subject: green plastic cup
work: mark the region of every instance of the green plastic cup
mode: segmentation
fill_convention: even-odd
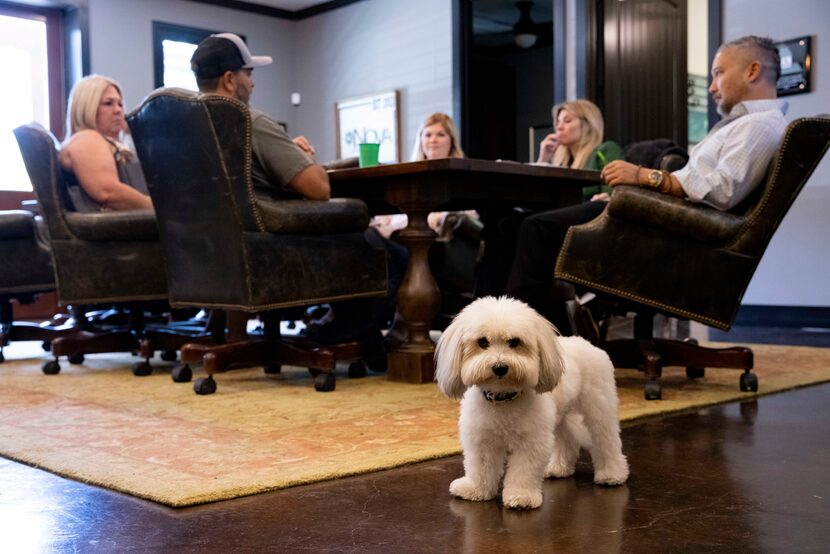
[[[380,143],[361,143],[359,146],[359,167],[369,167],[378,165]]]

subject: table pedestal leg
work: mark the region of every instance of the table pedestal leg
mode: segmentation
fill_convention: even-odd
[[[427,223],[427,210],[406,211],[409,219],[409,225],[400,232],[400,241],[408,248],[410,256],[409,265],[398,292],[398,309],[407,326],[407,340],[395,351],[389,353],[387,376],[390,380],[417,383],[432,382],[434,377],[434,344],[429,335],[432,322],[440,307],[441,298],[439,289],[428,264],[429,249],[436,236]]]

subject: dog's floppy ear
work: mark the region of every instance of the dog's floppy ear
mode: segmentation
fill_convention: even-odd
[[[461,367],[463,359],[463,331],[464,327],[462,314],[459,314],[447,328],[441,334],[436,344],[435,359],[436,369],[435,378],[441,391],[450,398],[460,399],[465,392],[466,388],[461,378]]]
[[[540,322],[536,327],[538,331],[537,339],[538,343],[537,346],[539,354],[539,376],[536,388],[537,393],[551,392],[560,380],[565,370],[563,361],[560,355],[558,344],[559,338],[558,334],[554,326],[546,319],[539,315]]]

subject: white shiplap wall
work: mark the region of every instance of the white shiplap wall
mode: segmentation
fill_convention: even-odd
[[[89,0],[91,67],[92,72],[110,76],[122,85],[127,110],[134,107],[153,87],[152,21],[159,21],[213,30],[234,32],[244,34],[253,53],[271,55],[276,62],[267,67],[257,69],[254,74],[255,88],[251,105],[288,124],[290,130],[296,127],[295,112],[289,101],[295,72],[295,51],[298,47],[295,38],[296,22],[182,0]]]
[[[830,240],[830,154],[821,163],[782,223],[763,258],[742,302],[753,305],[830,307],[830,301]],[[775,0],[723,0],[723,25],[724,39],[728,41],[749,34],[769,36],[778,41],[806,35],[813,36],[812,92],[784,97],[790,103],[787,120],[822,113],[830,113],[830,33],[830,3],[825,0],[791,0],[785,3]]]
[[[318,161],[334,160],[336,153],[335,120],[335,104],[338,100],[388,90],[399,90],[401,99],[401,158],[407,160],[411,151],[416,130],[426,116],[439,110],[452,115],[452,17],[451,2],[444,0],[366,0],[297,22],[298,44],[294,51],[297,91],[302,94],[303,102],[297,109],[297,131],[309,137],[316,146]]]

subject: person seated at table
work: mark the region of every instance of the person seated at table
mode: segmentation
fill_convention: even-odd
[[[724,44],[718,50],[712,63],[710,92],[723,119],[691,151],[687,165],[672,173],[644,167],[620,160],[611,162],[602,169],[603,182],[612,187],[626,185],[643,187],[693,202],[707,204],[719,210],[728,210],[737,205],[761,183],[767,167],[778,148],[787,125],[785,118],[788,103],[777,99],[776,83],[780,74],[780,62],[778,50],[770,39],[753,36],[746,36]],[[588,202],[580,205],[544,212],[526,218],[521,226],[517,250],[507,288],[507,294],[528,303],[557,326],[561,332],[569,334],[570,328],[564,303],[553,300],[551,293],[555,264],[569,226],[590,222],[603,211],[606,202]]]
[[[127,129],[120,86],[112,79],[98,75],[91,75],[82,79],[73,87],[68,100],[67,126],[68,134],[59,151],[59,162],[64,172],[69,197],[76,211],[89,212],[110,210],[152,209],[152,204],[137,156],[123,141]]]
[[[331,193],[328,174],[315,160],[315,149],[305,137],[290,138],[281,125],[260,111],[249,108],[251,117],[251,142],[252,154],[251,177],[257,195],[268,198],[290,199],[329,200]],[[407,249],[382,238],[374,229],[368,229],[365,235],[367,241],[375,247],[386,249],[389,263],[388,277],[389,285],[387,298],[347,300],[317,310],[321,324],[309,329],[309,338],[330,344],[360,339],[364,350],[363,358],[371,370],[385,371],[386,361],[380,328],[386,324],[388,305],[395,302],[398,287],[403,278],[408,260]],[[200,42],[191,58],[191,64],[200,92],[214,94],[235,99],[248,106],[254,87],[253,68],[269,65],[274,60],[269,56],[253,56],[244,41],[237,35],[230,33],[213,34]]]
[[[602,113],[595,104],[587,100],[579,99],[558,104],[551,109],[555,132],[547,135],[541,142],[536,164],[599,171],[608,163],[622,158],[621,148],[613,141],[604,141],[604,123]],[[523,208],[514,208],[506,213],[501,210],[491,210],[484,214],[484,251],[478,273],[475,296],[499,295],[504,294],[510,268],[504,261],[514,259],[520,224],[532,212]],[[601,202],[602,207],[609,196],[610,188],[598,185],[583,188],[583,199]]]
[[[431,160],[445,158],[464,158],[465,155],[460,145],[457,129],[452,119],[449,115],[440,112],[436,112],[428,116],[421,124],[416,133],[416,137],[410,161]],[[405,228],[408,224],[408,217],[404,214],[375,215],[370,224],[377,229],[384,237],[389,237],[395,232]],[[433,212],[428,215],[428,225],[441,236],[442,227],[451,223],[458,224],[458,218],[447,219],[448,212]],[[477,216],[474,211],[463,212],[470,216]],[[447,234],[447,229],[443,229],[443,233]]]
[[[623,159],[621,147],[614,141],[603,141],[604,123],[601,111],[594,103],[588,100],[580,99],[559,104],[552,109],[555,132],[548,134],[541,142],[537,164],[578,169],[600,171],[608,162]],[[610,187],[599,185],[583,188],[583,196],[584,200],[597,199],[607,199],[607,194],[611,192]]]

